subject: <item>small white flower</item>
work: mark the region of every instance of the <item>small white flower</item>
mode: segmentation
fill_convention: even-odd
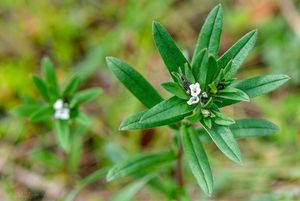
[[[62,99],[60,99],[56,100],[56,101],[53,106],[53,107],[55,110],[59,110],[63,109],[64,105],[64,103]]]
[[[201,93],[201,91],[200,84],[198,83],[194,83],[196,84],[192,84],[189,86],[190,90],[191,96],[196,97]]]
[[[192,96],[187,102],[188,105],[192,105],[198,103],[199,101],[199,97],[196,96]]]
[[[207,98],[208,98],[208,94],[205,92],[203,92],[202,95],[202,97]]]

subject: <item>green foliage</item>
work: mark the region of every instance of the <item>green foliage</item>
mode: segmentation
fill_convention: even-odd
[[[32,78],[33,82],[43,98],[45,102],[39,102],[39,100],[34,101],[34,104],[25,102],[24,104],[14,109],[13,112],[18,115],[29,117],[32,122],[47,121],[52,118],[54,121],[53,125],[59,146],[66,152],[70,152],[72,139],[70,135],[71,125],[75,125],[73,122],[83,125],[88,126],[90,122],[89,118],[79,109],[81,104],[95,99],[102,91],[98,88],[94,88],[76,92],[81,81],[77,75],[73,75],[68,81],[61,91],[59,88],[53,64],[50,59],[46,57],[42,61],[42,69],[44,80],[35,75]]]
[[[153,128],[165,125],[175,125],[181,128],[182,142],[177,139],[173,148],[178,151],[177,161],[181,161],[181,146],[183,146],[184,155],[187,159],[192,172],[200,186],[206,194],[210,195],[213,190],[213,181],[211,171],[205,151],[200,140],[208,136],[226,157],[237,163],[242,163],[242,155],[235,138],[242,137],[266,136],[278,131],[277,126],[265,120],[253,119],[234,120],[220,111],[221,107],[233,104],[242,101],[248,101],[252,98],[271,92],[286,82],[290,78],[285,75],[266,75],[238,81],[235,78],[235,74],[254,46],[257,36],[257,30],[251,31],[240,39],[218,59],[218,53],[223,21],[223,14],[222,7],[218,4],[209,14],[203,25],[198,38],[191,63],[187,60],[166,30],[163,26],[155,22],[152,27],[154,42],[174,82],[166,82],[161,85],[165,90],[172,94],[171,98],[163,101],[156,98],[158,93],[144,78],[125,63],[116,58],[108,57],[107,64],[120,81],[149,109],[131,116],[123,121],[120,126],[120,130],[129,130]],[[138,172],[143,172],[144,168],[148,166],[152,167],[156,166],[156,160],[151,157],[144,162],[144,155],[116,165],[108,173],[108,180],[112,180]],[[195,123],[202,126],[198,133],[195,129]]]

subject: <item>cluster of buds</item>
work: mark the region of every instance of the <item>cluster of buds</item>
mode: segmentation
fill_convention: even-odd
[[[70,117],[70,112],[68,107],[68,103],[63,101],[62,99],[57,99],[53,106],[53,107],[55,111],[54,116],[55,119],[68,120]]]

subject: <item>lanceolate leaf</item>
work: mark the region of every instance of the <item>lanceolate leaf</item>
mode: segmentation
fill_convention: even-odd
[[[81,91],[75,94],[70,103],[70,108],[72,108],[82,103],[84,103],[90,101],[95,98],[102,92],[100,88],[96,88],[97,87],[93,88],[87,89],[83,91]]]
[[[290,79],[289,76],[282,74],[273,74],[275,75],[271,75],[259,76],[244,80],[239,81],[232,84],[232,86],[237,88],[247,93],[250,98],[253,98],[270,92],[274,90],[282,85]]]
[[[219,66],[223,68],[232,60],[232,65],[230,70],[227,74],[228,77],[233,77],[236,72],[239,68],[240,66],[254,46],[256,41],[257,36],[257,32],[258,31],[254,30],[248,33],[244,36],[229,49],[219,58],[218,62]]]
[[[110,69],[121,82],[128,88],[130,92],[138,98],[146,107],[150,108],[152,107],[163,100],[156,90],[146,81],[142,75],[141,75],[129,65],[117,58],[112,57],[108,57],[106,58],[107,64]]]
[[[249,101],[250,99],[248,95],[243,91],[239,89],[231,87],[229,88],[227,88],[218,92],[216,96],[217,97],[222,99],[226,99],[238,101]]]
[[[32,113],[31,117],[30,115],[31,120],[35,122],[42,121],[49,119],[54,113],[54,111],[51,105],[43,105],[45,106],[40,106],[40,108],[35,111],[37,112]]]
[[[64,90],[63,91],[63,97],[69,97],[73,95],[77,89],[80,83],[80,77],[78,75],[74,75],[74,77],[73,75],[65,86]]]
[[[160,84],[162,85],[164,89],[171,93],[171,94],[176,96],[182,99],[186,99],[185,100],[190,98],[190,96],[186,93],[184,89],[176,83],[174,82],[168,82]]]
[[[271,135],[279,131],[279,128],[274,124],[266,120],[262,119],[255,119],[251,118],[249,119],[243,119],[237,120],[235,124],[231,125],[230,128],[235,137],[238,138],[258,137],[266,136]]]
[[[46,84],[49,90],[50,96],[53,100],[59,96],[59,91],[56,77],[54,69],[53,64],[49,58],[48,57],[44,57],[42,61],[42,70],[45,77]]]
[[[235,162],[240,163],[241,163],[242,159],[241,153],[237,143],[229,127],[222,126],[214,124],[212,124],[212,128],[210,129],[204,125],[202,124],[204,129],[206,131],[217,146],[228,158]]]
[[[272,75],[259,76],[253,77],[248,79],[235,82],[231,85],[231,86],[239,89],[245,92],[251,98],[255,98],[255,97],[263,95],[272,91],[279,87],[285,83],[290,79],[287,75],[281,74],[274,74]],[[217,104],[219,105],[217,106],[222,107],[227,106],[235,103],[239,101],[236,101],[227,100]]]
[[[136,174],[137,173],[142,172],[148,169],[153,168],[164,163],[170,162],[171,161],[175,159],[175,154],[172,152],[161,152],[157,153],[147,153],[138,155],[127,160],[119,163],[112,167],[109,171],[107,175],[107,181],[110,181],[124,177]]]
[[[247,119],[240,119],[235,121],[235,124],[229,126],[230,129],[235,138],[242,138],[257,137],[261,137],[268,136],[274,134],[279,131],[279,128],[274,124],[273,123],[263,119],[245,118]],[[197,130],[200,136],[201,136],[207,140],[209,137],[206,131],[202,128]]]
[[[185,63],[189,63],[188,62],[184,56],[179,48],[178,48],[173,40],[165,28],[162,27],[159,23],[155,22],[153,22],[152,29],[154,41],[157,48],[169,72],[173,79],[172,71],[173,72],[178,72],[179,67],[180,68],[184,71],[184,67]]]
[[[182,126],[181,130],[184,153],[186,157],[193,174],[195,177],[199,185],[203,190],[206,194],[210,195],[212,193],[213,189],[213,178],[211,170],[207,156],[203,147],[200,140],[199,141],[198,135],[194,129],[195,128],[191,127]]]
[[[41,80],[38,76],[34,75],[32,78],[34,83],[36,87],[39,91],[40,93],[46,101],[49,101],[48,90],[46,85],[43,80]]]
[[[205,86],[206,86],[212,83],[216,77],[216,75],[217,75],[219,71],[218,72],[218,68],[219,70],[217,62],[213,56],[210,56],[208,60],[207,71]]]
[[[147,111],[142,117],[140,121],[140,123],[145,124],[153,124],[153,127],[165,125],[168,125],[177,122],[181,120],[186,116],[190,115],[191,114],[194,107],[187,104],[186,100],[180,99],[176,97],[173,97],[160,103],[155,106]]]
[[[57,139],[58,143],[63,150],[67,152],[69,152],[70,148],[70,133],[68,121],[64,120],[55,120],[54,124],[55,132]]]
[[[199,53],[202,49],[207,48],[209,54],[215,55],[216,57],[218,52],[220,43],[220,38],[222,30],[223,20],[223,13],[221,5],[219,5],[212,9],[212,10],[209,14],[203,25],[198,38],[195,49],[192,63],[194,63],[195,56]]]
[[[208,53],[207,49],[204,49],[201,51],[196,55],[195,56],[192,66],[192,70],[196,80],[197,81],[199,82],[201,86],[204,86],[205,84],[207,72],[206,64],[207,64],[208,57]]]

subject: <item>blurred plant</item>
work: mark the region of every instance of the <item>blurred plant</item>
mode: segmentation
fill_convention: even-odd
[[[170,198],[189,199],[184,187],[184,182],[182,170],[182,155],[186,157],[191,170],[199,185],[206,194],[210,195],[213,190],[213,177],[206,153],[203,147],[203,137],[210,138],[227,157],[237,163],[241,163],[242,159],[241,153],[235,138],[242,137],[250,137],[270,135],[278,131],[278,127],[271,122],[261,119],[243,119],[235,121],[220,111],[222,107],[231,105],[241,101],[247,101],[251,98],[265,94],[277,88],[286,82],[290,78],[283,74],[259,76],[244,80],[236,81],[234,75],[255,44],[257,34],[256,30],[251,31],[244,36],[219,58],[217,58],[223,21],[223,12],[219,4],[209,14],[201,29],[191,63],[186,59],[169,34],[161,25],[155,22],[153,24],[153,35],[156,46],[166,66],[173,81],[164,83],[161,85],[174,96],[164,101],[157,91],[136,71],[130,66],[117,58],[107,56],[107,65],[121,82],[148,108],[150,109],[136,114],[123,121],[120,126],[120,130],[127,130],[144,129],[167,125],[174,130],[174,145],[171,150],[153,153],[144,153],[117,164],[110,169],[107,175],[107,180],[110,181],[122,178],[126,176],[133,176],[138,177],[162,164],[176,161],[175,173],[178,184],[176,192],[165,194]],[[157,172],[157,178],[162,173],[172,169],[171,165],[167,168]],[[201,124],[201,129],[197,124]]]
[[[42,59],[42,70],[45,80],[43,80],[36,75],[32,77],[34,84],[43,98],[44,102],[37,100],[26,101],[25,103],[14,110],[16,114],[29,117],[32,122],[37,122],[53,120],[54,128],[58,144],[67,153],[71,152],[71,148],[73,147],[77,150],[77,145],[72,145],[72,142],[76,142],[76,136],[70,136],[70,130],[73,129],[74,134],[80,131],[80,133],[85,132],[83,128],[90,125],[90,119],[84,112],[80,111],[80,105],[94,99],[100,94],[101,90],[98,88],[93,88],[77,92],[80,82],[78,75],[73,75],[64,86],[62,90],[59,89],[58,83],[52,62],[47,58]]]

